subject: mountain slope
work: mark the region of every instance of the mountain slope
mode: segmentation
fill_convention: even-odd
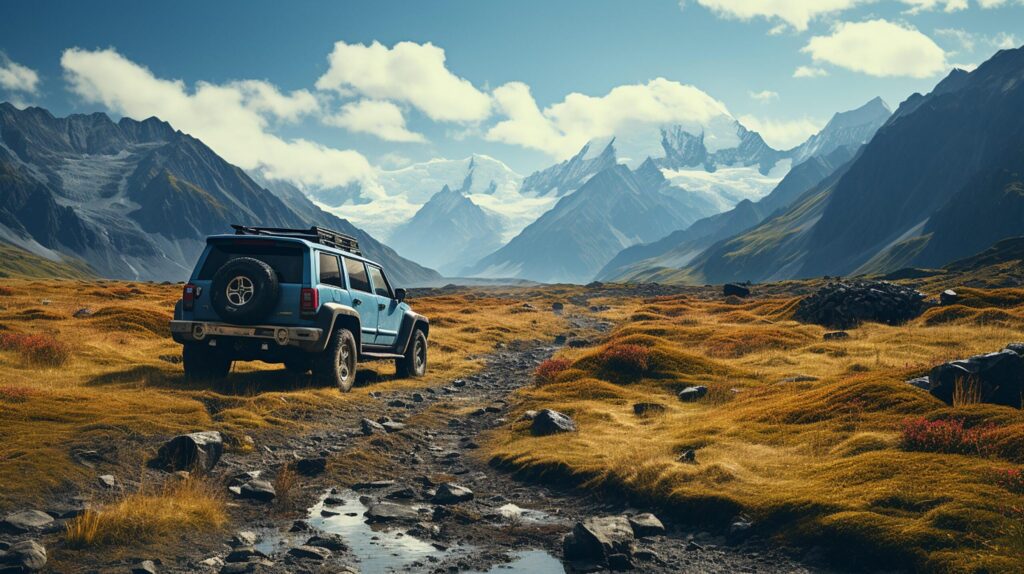
[[[105,114],[75,115],[59,119],[39,107],[21,110],[2,102],[0,114],[0,237],[42,256],[63,252],[83,259],[101,275],[116,278],[180,280],[188,276],[208,234],[227,232],[231,223],[302,227],[317,223],[346,227],[342,220],[311,220],[259,185],[240,169],[224,161],[203,143],[154,118],[140,122],[124,117],[115,124]],[[436,272],[402,260],[366,235],[366,254],[396,264],[395,279],[403,283],[424,283],[440,279]]]
[[[525,194],[550,195],[561,197],[573,192],[584,184],[590,178],[601,171],[618,164],[613,137],[606,143],[597,140],[586,143],[577,154],[569,159],[545,169],[535,172],[523,179],[520,191]]]
[[[617,165],[599,172],[573,193],[564,197],[551,209],[506,245],[467,270],[467,275],[486,277],[513,277],[548,282],[587,282],[611,257],[625,246],[662,236],[673,230],[687,225],[700,216],[687,205],[685,191],[670,187],[654,166],[642,167],[635,173],[623,165]]]
[[[867,143],[893,113],[881,98],[877,97],[862,106],[853,110],[834,114],[825,127],[802,144],[788,152],[792,157],[795,165],[813,157],[823,157],[844,146],[857,146]]]

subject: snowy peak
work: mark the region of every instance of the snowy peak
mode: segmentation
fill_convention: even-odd
[[[825,157],[841,147],[848,146],[856,148],[868,142],[879,128],[888,120],[892,112],[881,98],[877,97],[853,110],[836,113],[821,131],[811,137],[804,143],[790,151],[795,165],[813,157]]]
[[[759,134],[734,121],[733,127],[736,143],[734,147],[723,148],[713,152],[708,149],[705,140],[706,135],[704,131],[697,134],[691,132],[681,125],[668,126],[661,129],[661,143],[665,156],[660,162],[663,167],[676,170],[691,168],[702,168],[709,172],[715,172],[719,167],[756,166],[762,174],[767,174],[778,161],[785,158],[785,154],[768,146]]]
[[[615,138],[588,141],[575,156],[569,159],[543,170],[535,172],[523,180],[520,193],[540,196],[549,195],[559,197],[564,196],[577,190],[595,174],[618,163],[614,144]]]

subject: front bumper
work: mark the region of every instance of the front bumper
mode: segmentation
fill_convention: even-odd
[[[304,349],[312,349],[318,346],[323,335],[323,329],[311,327],[287,327],[267,325],[237,325],[214,322],[200,321],[173,320],[169,322],[172,336],[175,341],[182,344],[199,342],[218,337],[227,337],[251,339],[262,339],[276,342],[280,346],[290,346]]]

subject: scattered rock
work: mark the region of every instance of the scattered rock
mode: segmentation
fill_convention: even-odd
[[[696,462],[696,451],[693,449],[685,449],[680,455],[677,460],[682,463],[695,464]]]
[[[367,436],[373,435],[378,432],[382,433],[386,432],[385,428],[381,424],[367,418],[363,418],[361,421],[361,429],[363,434]]]
[[[304,476],[316,476],[321,474],[326,470],[327,459],[323,457],[318,457],[314,458],[307,458],[301,459],[295,462],[294,465],[296,472]]]
[[[845,331],[834,331],[832,332],[827,332],[823,335],[823,339],[826,341],[840,340],[849,338],[849,333]]]
[[[250,547],[255,545],[258,539],[258,535],[254,532],[250,531],[240,531],[231,539],[230,545],[235,548],[244,547]]]
[[[220,569],[220,574],[246,574],[265,571],[275,565],[267,559],[261,559],[248,562],[232,563],[227,563]]]
[[[54,520],[50,515],[38,510],[24,510],[7,515],[0,524],[0,530],[16,534],[39,531],[45,529],[53,524]]]
[[[98,476],[98,481],[101,487],[109,489],[114,489],[118,486],[116,478],[112,475],[108,474]]]
[[[227,555],[224,561],[228,563],[247,562],[259,558],[267,558],[266,554],[257,549],[252,546],[244,546],[235,549]]]
[[[299,559],[319,561],[323,561],[329,559],[332,555],[331,551],[323,547],[309,546],[300,546],[292,548],[288,551],[289,555]]]
[[[445,505],[461,503],[473,499],[474,493],[469,489],[453,483],[443,483],[437,489],[436,493],[432,498],[432,503]]]
[[[847,329],[855,327],[865,320],[893,325],[901,324],[920,315],[925,307],[923,294],[911,288],[884,281],[859,281],[830,283],[800,301],[795,314],[796,319],[803,322],[817,324],[836,329]]]
[[[641,417],[657,415],[665,412],[666,408],[665,404],[657,403],[641,402],[633,405],[634,414]]]
[[[563,334],[559,334],[561,335],[556,335],[553,341],[553,344],[558,345],[563,345],[565,344],[567,340],[567,336]]]
[[[276,496],[276,492],[273,486],[270,482],[263,480],[253,480],[241,486],[240,491],[240,497],[265,502],[273,500]]]
[[[199,564],[211,568],[220,568],[224,566],[224,561],[220,557],[214,556],[200,561]]]
[[[723,285],[723,295],[727,297],[734,296],[744,298],[750,296],[750,289],[742,285],[730,283]]]
[[[563,312],[564,308],[564,304],[561,302],[554,302],[552,305],[552,310],[557,313]]]
[[[633,552],[634,538],[633,528],[625,516],[609,516],[607,517],[593,517],[576,523],[572,531],[563,538],[563,550],[565,558],[570,561],[592,562],[611,566],[609,558],[616,555],[631,556]]]
[[[387,494],[385,498],[395,500],[410,500],[416,498],[416,491],[409,487],[405,487]]]
[[[224,447],[223,439],[220,433],[216,431],[205,431],[176,436],[159,448],[156,458],[152,462],[153,466],[169,471],[177,471],[182,470],[208,472],[216,465],[223,453]]]
[[[246,483],[259,478],[263,472],[259,470],[253,471],[245,471],[232,476],[228,482],[228,486],[240,486]]]
[[[369,490],[387,488],[394,486],[397,483],[393,480],[379,480],[375,481],[361,482],[355,483],[350,487],[354,490]]]
[[[325,533],[318,535],[312,536],[305,542],[304,546],[311,547],[324,548],[336,552],[346,552],[348,549],[341,536],[335,534]]]
[[[1024,389],[1024,357],[1009,349],[1005,349],[996,353],[974,356],[964,360],[953,361],[935,367],[929,374],[932,395],[951,405],[958,384],[966,389],[973,387],[977,390],[980,400],[984,402],[1020,408],[1022,393]]]
[[[817,381],[820,379],[818,377],[807,375],[795,375],[783,379],[782,382],[788,383],[811,382]]]
[[[41,544],[34,540],[23,540],[12,544],[4,551],[0,551],[0,572],[31,572],[41,570],[47,562],[47,555],[45,547]]]
[[[576,431],[576,426],[573,420],[565,414],[549,409],[543,409],[532,419],[531,432],[537,436],[543,436],[565,432],[572,432]]]
[[[656,516],[651,513],[643,513],[630,517],[628,520],[636,537],[654,536],[664,534],[666,529],[663,524]]]
[[[289,530],[289,532],[293,533],[298,532],[307,532],[313,529],[306,520],[299,520],[295,520]]]
[[[945,306],[952,305],[958,303],[960,298],[959,294],[955,290],[947,289],[942,292],[939,297],[940,305]]]
[[[570,338],[566,343],[567,346],[571,348],[582,348],[590,346],[591,344],[589,340],[581,338]]]
[[[151,560],[145,560],[132,566],[130,570],[130,574],[157,574],[157,565]]]
[[[379,502],[370,506],[364,514],[369,522],[419,522],[422,518],[417,510],[409,506],[388,502]]]
[[[424,396],[420,393],[416,392],[411,395],[411,399],[415,402],[423,402],[424,400]]]
[[[678,397],[681,401],[688,402],[692,402],[700,399],[707,395],[709,389],[705,386],[701,385],[702,386],[691,386],[685,388],[679,392]]]
[[[80,318],[89,317],[95,313],[89,308],[80,308],[73,313],[73,318]]]
[[[387,421],[381,425],[387,433],[399,432],[406,428],[405,424],[393,421]]]

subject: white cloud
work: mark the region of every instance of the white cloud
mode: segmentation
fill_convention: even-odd
[[[699,4],[722,16],[748,20],[758,17],[770,20],[781,20],[798,31],[805,31],[810,21],[818,17],[847,10],[862,2],[864,0],[696,0]]]
[[[781,120],[757,117],[752,115],[743,115],[738,119],[741,123],[750,129],[761,134],[766,143],[777,149],[789,149],[803,143],[807,138],[821,130],[826,122],[805,117],[792,120]]]
[[[491,101],[488,95],[474,87],[470,82],[452,73],[446,67],[444,50],[429,43],[400,42],[389,48],[375,41],[370,45],[348,44],[339,40],[328,57],[329,70],[315,82],[318,89],[335,91],[343,95],[359,94],[375,100],[389,100],[408,103],[436,121],[474,122],[484,120],[490,115]]]
[[[779,94],[777,92],[769,90],[761,90],[763,91],[753,92],[754,91],[749,92],[749,96],[753,99],[758,101],[765,102],[777,99],[779,98]]]
[[[973,52],[976,44],[976,36],[972,33],[962,29],[950,28],[934,29],[935,36],[947,39],[958,44],[960,49],[967,52]]]
[[[724,104],[697,88],[661,78],[657,78],[645,84],[617,86],[604,96],[597,97],[576,93],[569,94],[560,102],[541,110],[532,96],[527,85],[517,82],[508,83],[493,91],[497,107],[508,119],[499,122],[487,131],[485,139],[518,145],[543,151],[556,158],[564,158],[576,152],[590,139],[612,136],[622,136],[627,132],[645,127],[676,123],[699,127],[723,116],[731,118]]]
[[[324,123],[356,132],[372,134],[386,141],[401,142],[427,142],[426,138],[422,134],[410,131],[407,127],[401,109],[396,105],[390,102],[374,100],[361,100],[345,104],[337,114],[324,118]]]
[[[1013,49],[1019,47],[1022,43],[1012,34],[1001,32],[988,39],[989,43],[995,48],[999,50],[1006,49]]]
[[[828,76],[827,70],[818,67],[804,66],[798,66],[793,73],[793,78],[811,78]]]
[[[855,23],[837,23],[829,36],[813,36],[802,51],[811,55],[815,62],[826,62],[840,67],[878,77],[905,76],[916,78],[925,78],[948,70],[945,52],[930,38],[913,27],[897,24],[881,19]]]
[[[334,149],[303,139],[286,140],[269,132],[268,116],[282,118],[296,117],[310,108],[308,93],[300,92],[286,96],[267,83],[237,82],[221,85],[199,82],[190,91],[183,81],[157,78],[150,70],[125,58],[113,49],[91,51],[75,48],[64,51],[61,60],[71,90],[87,102],[98,103],[119,114],[139,119],[155,116],[169,122],[175,127],[200,139],[228,161],[244,169],[262,169],[269,179],[286,179],[305,186],[337,186],[372,177],[373,169],[363,155],[355,151]]]
[[[12,92],[23,92],[29,94],[36,94],[38,89],[39,79],[37,72],[10,59],[2,52],[0,52],[0,88]]]
[[[1014,0],[978,0],[978,4],[984,9],[997,8],[1002,6],[1008,4],[1014,3]],[[1024,0],[1016,0],[1016,3],[1024,5]]]
[[[968,5],[968,0],[901,0],[901,2],[909,6],[908,13],[915,14],[925,11],[929,11],[941,7],[945,12],[950,13],[967,9]]]

